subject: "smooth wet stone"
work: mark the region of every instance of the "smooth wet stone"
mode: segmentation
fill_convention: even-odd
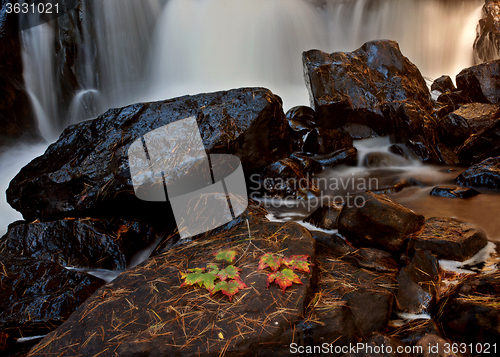
[[[51,331],[68,319],[77,308],[82,303],[100,287],[104,284],[102,280],[87,274],[68,270],[50,261],[1,253],[0,258],[0,331],[14,338],[43,335]]]
[[[331,234],[321,231],[311,230],[310,232],[313,237],[316,241],[318,249],[322,252],[323,255],[327,255],[333,257],[340,258],[356,251],[356,249],[345,240],[342,236],[337,233]]]
[[[474,225],[450,218],[431,218],[426,220],[422,230],[416,235],[412,239],[415,249],[429,250],[440,259],[460,261],[464,261],[472,257],[488,244],[487,236],[483,230],[474,226]]]
[[[348,133],[341,130],[320,128],[316,128],[309,133],[304,141],[302,151],[314,154],[329,154],[339,150],[352,148],[353,144],[353,139]]]
[[[464,199],[474,197],[481,193],[471,188],[456,187],[454,186],[438,186],[431,189],[430,195],[434,196],[445,197],[456,198],[460,198]]]
[[[389,147],[389,152],[403,157],[406,158],[406,154],[405,154],[403,149],[400,145],[394,144]]]
[[[316,194],[318,191],[317,185],[313,182],[311,174],[305,171],[304,166],[299,164],[298,162],[290,158],[286,158],[271,164],[265,168],[259,179],[260,192],[264,195],[282,197],[302,197],[307,198],[308,193]]]
[[[417,249],[409,264],[400,271],[397,278],[398,286],[398,290],[396,298],[398,309],[407,313],[416,314],[429,313],[436,299],[436,290],[440,283],[439,268],[439,264],[436,256],[429,252]]]
[[[429,333],[422,337],[415,345],[416,347],[420,347],[422,352],[416,353],[415,356],[418,357],[433,357],[437,356],[442,357],[458,357],[462,355],[453,352],[453,346],[456,350],[460,350],[459,346],[456,342],[447,340],[435,334]]]
[[[340,307],[347,306],[352,314],[356,328],[360,336],[369,336],[372,332],[383,331],[387,326],[392,310],[394,298],[395,274],[378,273],[357,267],[347,262],[332,257],[327,250],[318,250],[319,278],[319,290],[321,294],[314,308],[314,312],[321,321],[327,321],[338,316]]]
[[[69,126],[44,154],[25,166],[11,182],[7,191],[7,200],[12,207],[20,211],[27,221],[59,219],[65,217],[124,217],[172,223],[173,219],[168,203],[143,201],[136,197],[131,177],[128,151],[132,144],[149,132],[190,117],[195,117],[207,154],[231,154],[239,157],[246,176],[259,172],[271,163],[289,155],[291,147],[280,98],[264,88],[241,88],[231,90],[180,97],[158,102],[134,104],[123,108],[111,109],[97,118]],[[176,165],[168,171],[169,177],[183,177],[183,165]],[[174,159],[173,153],[164,159]]]
[[[352,147],[352,148],[338,150],[329,155],[320,157],[322,158],[317,158],[317,161],[324,167],[334,167],[342,164],[351,165],[356,165],[357,161],[358,152],[356,148]]]
[[[340,212],[341,208],[334,205],[323,205],[317,209],[303,221],[313,225],[319,228],[327,230],[332,230],[337,228],[337,219]]]
[[[463,91],[473,102],[496,104],[500,104],[500,60],[494,60],[488,62],[479,64],[462,70],[456,77],[456,81],[458,89]]]
[[[68,321],[46,337],[33,351],[41,355],[48,353],[94,355],[108,349],[119,355],[180,356],[243,355],[264,355],[274,346],[289,346],[296,337],[294,329],[302,320],[312,295],[312,282],[317,279],[315,269],[308,273],[297,272],[302,284],[295,283],[284,292],[273,283],[268,288],[266,282],[270,269],[258,270],[259,258],[266,252],[280,253],[285,256],[307,255],[311,263],[315,260],[315,242],[306,229],[295,223],[280,223],[267,221],[252,215],[249,220],[252,242],[241,238],[249,235],[246,220],[219,235],[207,233],[193,241],[182,244],[129,270],[91,296]],[[219,291],[211,297],[206,289],[195,286],[181,286],[181,273],[195,267],[204,267],[210,263],[223,264],[214,261],[214,254],[224,249],[234,249],[238,251],[236,267],[241,268],[240,277],[248,287],[240,290],[231,301]],[[339,336],[348,325],[344,323],[338,329]],[[95,335],[96,330],[102,332],[100,336]]]
[[[462,186],[495,189],[500,189],[500,157],[495,157],[483,161],[470,167],[459,175],[456,179],[456,183]]]
[[[438,143],[436,147],[436,150],[440,157],[443,163],[447,165],[459,165],[460,161],[454,152],[454,151],[444,144],[442,143]]]
[[[339,233],[343,236],[356,247],[373,247],[395,253],[401,250],[404,246],[409,235],[417,231],[422,225],[424,221],[424,217],[382,195],[378,195],[371,193],[361,193],[356,195],[357,205],[344,205],[338,219]]]
[[[393,119],[390,113],[395,113],[401,102],[407,100],[424,108],[430,107],[430,95],[426,84],[417,67],[401,54],[397,42],[385,40],[367,42],[354,52],[337,52],[329,54],[318,50],[310,50],[303,53],[304,72],[312,103],[316,112],[318,125],[327,128],[337,128],[350,123],[365,125],[371,128],[380,136],[394,131]]]
[[[431,86],[431,91],[435,91],[436,90],[442,93],[450,92],[456,90],[455,86],[450,76],[446,75],[444,75],[434,80]]]
[[[446,335],[453,338],[456,341],[461,341],[474,344],[479,343],[499,344],[500,338],[500,311],[498,307],[500,303],[500,273],[497,271],[485,274],[474,275],[461,282],[451,290],[449,294],[441,299],[441,304],[435,308],[439,313],[439,322],[443,325]],[[473,355],[480,354],[481,351],[474,351]]]
[[[301,150],[302,148],[305,136],[312,130],[314,129],[316,120],[314,111],[312,108],[305,106],[296,106],[287,111],[285,116],[288,124],[291,139],[293,140],[293,144],[294,150]]]
[[[312,173],[316,173],[322,170],[322,165],[316,160],[311,158],[303,153],[297,153],[297,152],[292,154],[289,158],[294,161],[301,165],[303,169],[307,172]]]
[[[399,268],[397,263],[391,254],[385,251],[373,248],[360,248],[345,254],[342,256],[342,260],[349,262],[360,268],[362,268],[382,273],[397,273]]]
[[[40,259],[50,260],[63,266],[86,268],[117,270],[124,270],[138,252],[144,249],[155,241],[156,234],[150,225],[136,220],[112,219],[80,218],[76,219],[66,219],[49,222],[40,222],[30,223],[22,222],[11,225],[7,233],[0,240],[0,252]]]

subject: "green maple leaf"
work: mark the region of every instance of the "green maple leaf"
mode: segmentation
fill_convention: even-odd
[[[302,284],[300,278],[290,269],[284,269],[280,271],[273,272],[268,275],[267,282],[267,288],[274,281],[281,288],[284,294],[287,287],[292,286],[293,283]]]
[[[295,255],[288,258],[283,258],[283,263],[290,268],[294,270],[298,270],[306,273],[310,273],[310,271],[309,267],[310,263],[307,262],[308,256],[309,255]]]
[[[219,272],[219,268],[214,263],[210,263],[207,266],[208,271],[209,269],[209,273],[212,273],[217,275]]]
[[[261,270],[265,269],[266,267],[270,267],[273,271],[277,271],[281,265],[283,259],[279,257],[272,253],[266,253],[261,257],[259,262],[258,269]]]
[[[216,254],[216,260],[223,261],[225,261],[229,263],[233,263],[237,254],[237,251],[233,250],[227,250],[225,251],[221,251]]]
[[[181,285],[181,287],[185,286],[189,286],[197,284],[201,287],[205,287],[208,291],[212,291],[215,286],[215,281],[217,277],[216,274],[204,272],[194,272],[192,273],[184,274],[183,280],[184,278],[185,280]]]
[[[242,269],[232,266],[234,265],[230,265],[225,268],[220,270],[217,275],[221,281],[224,281],[229,278],[230,279],[234,279],[238,277],[239,279],[239,273]]]
[[[224,295],[228,296],[230,301],[232,301],[232,297],[239,291],[240,287],[240,282],[232,280],[233,281],[222,281],[216,284],[214,289],[211,292],[212,295],[219,291],[221,291]]]

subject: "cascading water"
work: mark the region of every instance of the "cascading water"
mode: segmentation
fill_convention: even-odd
[[[73,19],[81,19],[81,29],[76,36],[79,44],[77,57],[72,65],[76,82],[73,94],[68,101],[61,87],[62,66],[60,62],[64,56],[54,56],[60,40],[54,21],[22,32],[25,83],[38,118],[41,132],[48,141],[53,141],[65,125],[97,115],[108,109],[140,101],[158,100],[181,95],[246,86],[266,86],[283,98],[285,111],[293,105],[308,104],[308,95],[303,81],[301,52],[315,47],[328,52],[354,50],[368,40],[386,38],[397,40],[403,53],[418,65],[424,75],[433,78],[443,74],[455,74],[462,68],[472,64],[472,43],[483,0],[454,1],[436,0],[423,1],[415,0],[231,0],[82,0],[81,13],[74,15]],[[2,162],[8,157],[18,163],[27,163],[36,153],[17,149],[3,155]],[[2,185],[5,189],[14,172],[2,172]],[[0,206],[8,207],[3,197]],[[6,223],[2,222],[0,229],[6,230]]]

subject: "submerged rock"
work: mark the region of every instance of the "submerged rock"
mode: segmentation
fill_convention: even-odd
[[[36,259],[29,257],[17,257],[1,253],[0,258],[0,315],[0,331],[14,338],[43,335],[53,330],[62,323],[97,289],[105,283],[101,280],[89,275],[68,270],[50,261]]]
[[[113,219],[107,220],[91,218],[65,219],[51,222],[19,223],[10,226],[8,231],[0,241],[0,252],[39,259],[51,260],[61,265],[82,268],[87,268],[117,270],[125,270],[134,255],[155,241],[156,235],[150,226],[144,222],[120,219]]]
[[[425,223],[422,231],[413,237],[413,243],[415,249],[429,250],[440,259],[460,261],[464,261],[472,257],[488,244],[487,236],[483,230],[472,225],[452,218],[429,218]]]
[[[495,158],[490,158],[478,164],[473,165],[459,175],[456,179],[457,184],[464,186],[473,187],[480,187],[494,189],[500,189],[500,157],[493,157]]]
[[[403,247],[410,234],[416,232],[422,225],[424,221],[424,217],[391,200],[387,196],[370,193],[359,193],[354,201],[353,205],[345,204],[338,218],[339,233],[343,235],[347,240],[357,247],[374,247],[394,253],[399,252]]]
[[[476,196],[481,193],[473,189],[451,186],[438,186],[431,189],[430,195],[435,196],[455,198],[460,198],[464,199],[469,198]]]
[[[58,141],[50,146],[44,155],[35,159],[23,169],[11,182],[7,191],[8,203],[21,212],[27,221],[39,220],[51,220],[69,216],[116,217],[128,217],[164,221],[169,209],[165,203],[140,201],[135,195],[131,178],[128,156],[128,150],[133,142],[149,132],[188,117],[195,116],[207,152],[233,154],[240,157],[245,175],[262,170],[268,164],[288,155],[290,148],[284,115],[282,110],[280,98],[263,88],[243,88],[227,91],[181,97],[154,103],[140,103],[117,109],[112,109],[95,119],[70,126],[61,135]],[[183,174],[177,166],[168,173],[174,176]]]

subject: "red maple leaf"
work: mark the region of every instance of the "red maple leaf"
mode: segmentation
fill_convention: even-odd
[[[310,273],[310,271],[309,267],[311,264],[307,262],[308,256],[309,255],[295,255],[288,258],[284,258],[283,263],[290,268],[294,270],[298,270],[306,273]]]
[[[266,253],[261,257],[259,262],[258,269],[261,270],[265,269],[266,267],[270,267],[273,271],[277,271],[281,265],[282,263],[282,258],[279,257],[272,253]]]
[[[268,275],[267,282],[267,288],[274,281],[282,290],[284,294],[286,289],[286,288],[290,286],[294,283],[298,284],[302,284],[300,278],[290,269],[284,269],[281,271],[273,272]]]

